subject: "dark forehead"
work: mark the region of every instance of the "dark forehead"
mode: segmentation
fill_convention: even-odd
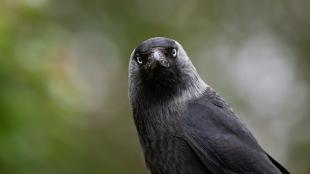
[[[136,49],[136,51],[142,52],[146,52],[152,48],[157,47],[169,48],[173,47],[177,47],[177,46],[174,40],[166,38],[160,37],[156,37],[158,38],[153,38],[146,40],[139,45]]]

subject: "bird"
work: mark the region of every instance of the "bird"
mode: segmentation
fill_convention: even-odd
[[[128,89],[129,101],[134,121],[142,148],[146,165],[151,174],[287,174],[290,172],[267,153],[258,143],[252,134],[229,105],[215,90],[202,80],[186,52],[180,43],[173,39],[162,37],[155,37],[146,40],[139,44],[132,52],[130,56],[128,71]]]

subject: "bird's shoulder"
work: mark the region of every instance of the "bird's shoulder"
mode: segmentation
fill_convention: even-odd
[[[211,88],[207,88],[201,97],[188,101],[186,108],[183,114],[183,124],[187,131],[195,131],[199,132],[203,135],[209,134],[214,136],[214,135],[218,134],[230,136],[234,136],[252,146],[255,146],[255,148],[260,148],[257,143],[255,138],[243,123],[238,116],[227,102]]]

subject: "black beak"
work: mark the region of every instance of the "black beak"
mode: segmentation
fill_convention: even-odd
[[[152,68],[152,69],[156,67],[158,63],[161,67],[162,66],[167,68],[171,66],[170,65],[166,58],[165,54],[164,54],[162,49],[158,47],[157,48],[153,48],[150,53],[149,55],[149,59],[150,65]]]

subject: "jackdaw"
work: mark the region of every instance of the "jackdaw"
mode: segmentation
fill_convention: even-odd
[[[250,132],[239,119],[228,104],[209,86],[201,79],[192,63],[183,48],[177,41],[162,37],[155,37],[142,42],[131,54],[129,65],[129,99],[135,123],[144,154],[146,164],[152,174],[271,174],[289,173],[285,168],[264,151]]]

